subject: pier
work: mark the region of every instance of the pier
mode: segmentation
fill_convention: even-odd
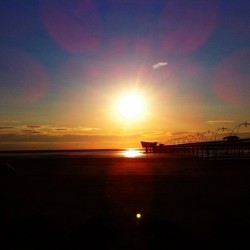
[[[214,160],[227,159],[250,159],[250,138],[239,138],[238,133],[240,127],[243,126],[247,127],[250,123],[246,122],[238,125],[233,129],[223,128],[218,129],[214,132],[207,131],[203,133],[196,133],[196,135],[191,135],[180,138],[175,138],[171,140],[166,144],[145,142],[141,142],[142,147],[145,148],[145,153],[163,153],[178,157],[187,158],[198,158]],[[226,132],[229,134],[221,139],[220,139],[218,134],[221,131]],[[210,140],[206,139],[205,134],[210,134],[208,133],[212,134]]]

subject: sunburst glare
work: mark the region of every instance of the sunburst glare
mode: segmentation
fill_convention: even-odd
[[[119,98],[117,104],[117,110],[120,116],[127,121],[131,121],[139,119],[143,117],[145,110],[145,105],[143,97],[140,94],[136,93],[126,93]]]

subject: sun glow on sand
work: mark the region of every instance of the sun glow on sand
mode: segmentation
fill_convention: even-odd
[[[123,156],[127,157],[128,158],[133,158],[137,157],[142,156],[142,152],[140,150],[136,149],[128,149],[123,152]]]
[[[129,158],[133,158],[138,157],[143,155],[141,151],[142,150],[130,148],[128,149],[127,149],[124,151],[122,153],[123,156]]]
[[[142,118],[145,112],[145,106],[144,99],[140,94],[136,93],[127,93],[123,95],[118,99],[117,108],[119,110],[117,110],[120,116],[127,121],[131,121],[136,120]]]

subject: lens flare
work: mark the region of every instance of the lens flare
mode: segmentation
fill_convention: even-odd
[[[249,71],[250,59],[250,49],[245,49],[233,53],[226,58],[220,62],[213,78],[213,90],[216,96],[221,100],[227,103],[241,105],[250,103],[249,98],[250,87],[249,84],[250,75]]]
[[[99,15],[95,5],[90,1],[50,1],[46,0],[42,2],[42,19],[44,26],[47,30],[52,39],[63,48],[69,52],[74,53],[91,53],[95,52],[99,49],[101,41],[101,29],[101,22],[99,19]]]
[[[118,101],[118,111],[121,117],[125,119],[126,121],[131,120],[136,120],[142,117],[144,113],[144,102],[142,96],[136,93],[130,93],[123,95]]]
[[[1,47],[0,50],[1,59],[0,64],[0,104],[6,105],[14,105],[18,106],[29,105],[34,103],[42,99],[47,93],[49,85],[49,78],[46,70],[40,62],[29,53],[20,49],[12,47]]]

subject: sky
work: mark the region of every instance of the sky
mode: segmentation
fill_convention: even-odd
[[[244,0],[122,0],[0,0],[0,150],[59,149],[92,149],[140,147],[140,141],[156,141],[165,143],[172,139],[208,131],[229,132],[236,126],[250,120],[250,1]],[[140,97],[142,108],[135,116],[129,117],[122,113],[119,104],[123,96],[129,93]],[[238,132],[242,136],[248,136],[250,126],[241,126]],[[137,104],[128,104],[132,113],[138,109]]]

